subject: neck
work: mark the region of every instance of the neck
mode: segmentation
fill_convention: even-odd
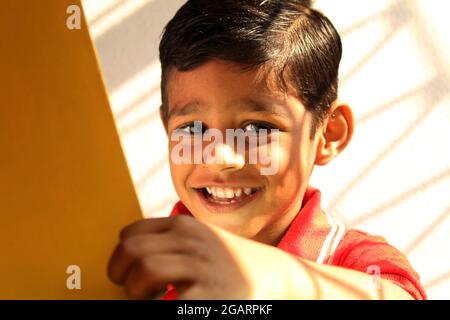
[[[277,246],[285,234],[289,227],[292,222],[300,211],[302,207],[303,197],[299,197],[293,201],[291,206],[286,210],[282,210],[285,212],[280,214],[283,216],[275,222],[270,224],[269,227],[262,230],[254,237],[252,239],[261,243],[273,246]]]

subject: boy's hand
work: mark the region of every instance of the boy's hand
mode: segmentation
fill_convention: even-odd
[[[190,216],[176,216],[178,217],[144,219],[128,226],[121,232],[120,241],[110,260],[108,268],[109,277],[116,283],[125,286],[128,296],[135,299],[156,298],[170,284],[174,285],[180,299],[283,299],[287,294],[289,266],[293,265],[290,256],[276,248],[237,236],[214,226],[204,224]]]

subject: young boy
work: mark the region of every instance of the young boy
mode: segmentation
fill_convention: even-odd
[[[339,35],[327,18],[310,7],[309,1],[291,0],[189,0],[167,25],[159,47],[162,70],[162,96],[161,117],[169,138],[170,169],[175,189],[180,198],[168,218],[146,219],[130,225],[122,231],[119,244],[111,257],[108,274],[114,282],[124,285],[130,298],[155,298],[169,286],[165,299],[420,299],[426,298],[418,276],[401,252],[387,243],[382,237],[372,236],[358,230],[347,230],[343,225],[320,209],[320,192],[307,184],[314,166],[327,164],[347,146],[354,132],[351,107],[337,100],[338,70],[342,49]],[[267,170],[267,161],[247,159],[261,149],[268,154],[272,170]],[[230,129],[235,130],[231,140],[244,139],[244,149],[240,151],[222,137],[230,135]]]

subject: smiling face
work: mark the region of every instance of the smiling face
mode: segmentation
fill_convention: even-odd
[[[194,121],[201,121],[204,130],[217,129],[225,135],[225,129],[241,129],[250,134],[262,129],[278,129],[278,142],[270,148],[271,161],[278,161],[278,170],[273,175],[261,175],[261,163],[251,164],[226,144],[215,145],[214,154],[227,159],[226,164],[177,164],[170,158],[170,166],[172,178],[177,193],[181,200],[194,216],[201,221],[211,223],[243,237],[269,244],[276,244],[299,210],[314,163],[318,139],[310,139],[310,130],[312,123],[312,116],[295,96],[269,89],[262,81],[258,81],[258,70],[242,71],[235,64],[219,61],[212,61],[187,72],[170,71],[167,83],[168,118],[166,125],[169,138],[175,133],[184,133],[186,138],[194,141]],[[169,140],[169,156],[178,142]],[[269,132],[267,144],[275,143]],[[202,142],[202,149],[206,148],[211,142]]]

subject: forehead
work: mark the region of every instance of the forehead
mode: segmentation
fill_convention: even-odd
[[[276,86],[271,84],[270,78],[264,68],[245,69],[240,65],[229,62],[214,60],[188,71],[178,71],[174,69],[169,72],[166,85],[167,95],[166,118],[174,114],[179,115],[179,111],[185,109],[190,112],[200,112],[198,106],[211,106],[220,107],[220,112],[229,111],[233,112],[246,110],[261,111],[275,111],[293,116],[297,112],[303,113],[304,109],[300,101],[293,95],[285,93]]]
[[[176,100],[186,98],[190,98],[201,95],[225,95],[226,97],[247,96],[257,93],[271,94],[271,93],[260,78],[258,70],[248,70],[244,71],[241,66],[228,62],[214,60],[188,71],[179,71],[174,68],[169,72],[166,85],[169,101],[169,105],[176,104]]]

